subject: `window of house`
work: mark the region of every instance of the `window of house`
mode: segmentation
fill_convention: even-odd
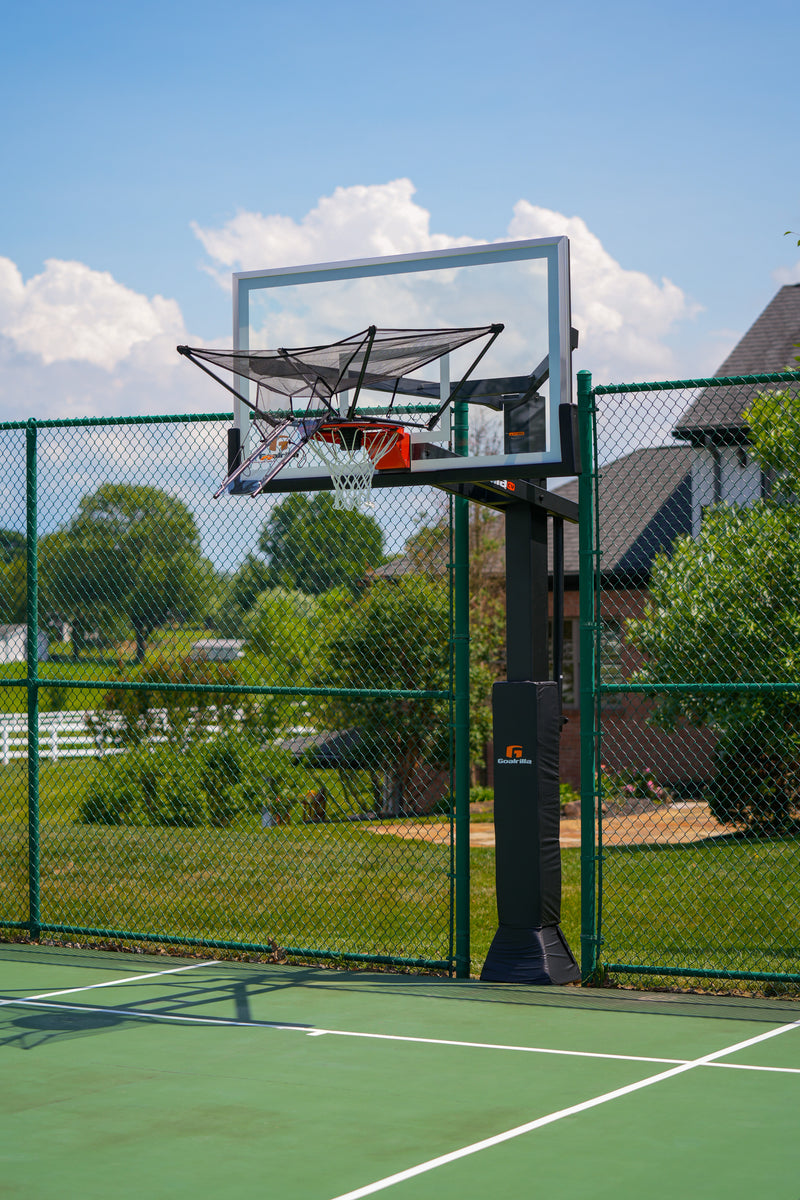
[[[621,621],[611,618],[602,618],[600,624],[600,672],[601,684],[606,685],[619,684],[627,682],[623,667],[624,630]]]
[[[579,621],[574,618],[566,618],[563,623],[562,692],[562,702],[565,707],[577,707],[579,698],[578,663],[578,653]],[[552,620],[549,627],[550,638],[550,671],[552,675]]]

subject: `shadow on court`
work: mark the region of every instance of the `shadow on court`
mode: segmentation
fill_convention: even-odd
[[[154,979],[137,979],[132,969],[130,982],[122,976],[118,987],[97,990],[84,984],[86,991],[41,987],[33,997],[30,988],[3,989],[0,1011],[0,1045],[32,1050],[56,1041],[133,1029],[137,1024],[163,1020],[176,1031],[196,1027],[200,1023],[225,1027],[247,1025],[255,1027],[308,1030],[314,1027],[304,1022],[258,1020],[253,1014],[252,1001],[307,985],[307,977],[319,973],[313,968],[293,970],[290,976],[251,969],[246,978],[237,973],[243,964],[225,963],[204,968],[202,981],[164,991],[155,996],[143,994],[153,989]],[[46,949],[38,961],[44,966],[73,967],[82,980],[88,979],[87,970],[102,970],[105,975],[115,968],[114,955],[106,953],[101,961],[93,953],[67,952],[51,954]],[[121,1005],[115,1004],[115,994],[121,989],[142,991],[142,998]],[[158,967],[168,970],[162,957],[155,963],[136,959],[136,968]],[[17,958],[13,946],[0,950],[0,963]],[[120,956],[119,970],[131,969],[131,958]],[[29,953],[37,947],[25,947]]]
[[[0,947],[0,963],[19,963],[20,954],[42,970],[42,987],[2,990],[6,1005],[0,1007],[0,1045],[29,1051],[69,1039],[92,1037],[133,1029],[139,1024],[162,1021],[175,1030],[197,1028],[198,1024],[313,1030],[314,1024],[289,1020],[298,994],[401,999],[414,1010],[423,999],[432,1030],[438,1027],[436,1001],[530,1009],[561,1009],[587,1013],[623,1013],[634,1019],[638,1015],[772,1023],[795,1019],[800,1013],[798,1002],[780,1000],[562,987],[533,988],[389,973],[346,972],[318,967],[249,964],[230,961],[208,964],[190,978],[177,974],[157,980],[137,977],[195,962],[159,956],[141,956],[8,944]],[[65,970],[89,990],[48,997],[47,974]],[[121,973],[120,985],[100,991],[92,987],[92,973]],[[262,1020],[253,1014],[267,998],[274,1020]]]

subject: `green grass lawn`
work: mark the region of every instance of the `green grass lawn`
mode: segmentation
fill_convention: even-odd
[[[145,661],[141,665],[135,662],[135,643],[131,641],[97,650],[85,650],[77,657],[73,656],[69,644],[52,643],[50,660],[39,663],[39,676],[48,681],[40,689],[40,708],[42,712],[83,710],[97,707],[104,693],[100,688],[63,687],[62,681],[105,682],[135,682],[141,679],[143,671],[159,661],[178,663],[187,658],[195,642],[216,636],[206,629],[189,627],[165,627],[154,632],[148,643]],[[249,651],[232,663],[223,665],[234,669],[242,686],[299,686],[303,683],[282,660],[271,659],[266,655]],[[0,679],[18,680],[19,684],[0,686],[0,713],[26,712],[27,702],[25,683],[27,668],[24,662],[0,664]],[[297,708],[303,701],[285,701],[286,711]],[[198,663],[199,670],[206,665]]]
[[[606,849],[603,866],[603,961],[629,965],[686,966],[720,970],[757,971],[800,974],[800,888],[800,838],[760,838],[732,835],[685,846],[659,845]]]
[[[283,826],[265,830],[169,829],[67,825],[45,820],[42,825],[41,851],[42,873],[41,896],[43,923],[267,944],[337,953],[388,954],[399,957],[447,959],[448,847],[368,835],[360,826]],[[6,894],[17,897],[10,919],[22,917],[26,893],[25,832],[18,823],[5,823],[0,830]]]
[[[450,849],[445,837],[439,844],[375,834],[359,821],[306,826],[298,822],[262,830],[258,816],[242,817],[234,827],[190,829],[83,825],[73,819],[94,773],[103,769],[102,760],[84,759],[41,764],[42,914],[47,923],[258,943],[327,951],[444,960],[449,950]],[[800,973],[797,880],[800,876],[800,840],[720,838],[693,845],[614,848],[605,851],[602,959],[608,962]],[[0,769],[2,920],[19,921],[27,917],[27,832],[25,763],[14,762]],[[473,971],[478,972],[496,928],[493,849],[471,850],[471,923]],[[580,850],[563,850],[562,926],[576,956],[580,947]]]
[[[340,821],[322,825],[293,824],[262,828],[260,814],[252,814],[223,829],[82,825],[74,819],[94,776],[105,768],[102,760],[86,759],[41,764],[41,907],[43,923],[267,944],[338,953],[376,954],[444,961],[449,955],[450,846],[446,834],[437,842],[409,841],[370,833],[363,822]],[[0,877],[2,881],[2,920],[19,921],[27,916],[27,788],[25,763],[17,761],[0,768]],[[325,781],[333,811],[347,807],[344,797],[337,797],[335,772],[307,773]]]

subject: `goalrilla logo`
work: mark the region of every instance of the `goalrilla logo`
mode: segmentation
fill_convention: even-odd
[[[506,748],[506,757],[498,757],[496,761],[498,765],[532,765],[532,759],[523,756],[523,747],[519,745],[508,745]]]

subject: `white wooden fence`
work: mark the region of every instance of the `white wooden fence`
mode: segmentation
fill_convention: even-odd
[[[61,711],[39,714],[39,759],[58,760],[62,758],[89,757],[122,753],[122,749],[100,745],[86,723],[86,719],[96,714],[96,710],[80,711]],[[27,715],[23,713],[0,714],[0,760],[4,765],[15,759],[25,759],[28,755]],[[165,710],[154,710],[154,729],[164,728],[167,714]],[[211,737],[222,732],[219,725],[210,723],[204,726],[205,735]],[[153,732],[148,743],[164,743],[167,739],[164,733]],[[109,714],[103,713],[106,720]]]
[[[98,756],[99,750],[95,738],[86,724],[87,711],[67,711],[40,714],[39,729],[40,757],[56,761],[60,758],[70,757]],[[27,758],[28,752],[27,716],[23,713],[0,714],[0,760],[7,765],[11,760]]]

